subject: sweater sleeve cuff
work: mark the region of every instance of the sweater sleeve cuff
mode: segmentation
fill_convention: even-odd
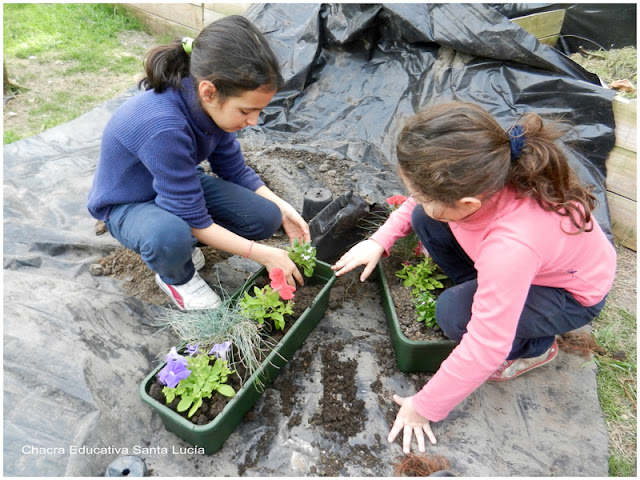
[[[197,222],[192,222],[190,223],[190,227],[198,229],[203,229],[208,227],[214,224],[215,223],[211,217],[210,216],[202,219]]]
[[[383,234],[379,234],[379,232],[375,232],[369,239],[377,243],[383,247],[384,251],[382,257],[386,258],[390,255],[390,251],[396,241],[389,238],[389,237]]]

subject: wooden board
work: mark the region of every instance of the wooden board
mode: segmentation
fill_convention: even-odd
[[[615,124],[616,141],[615,145],[630,151],[637,152],[637,99],[629,99],[619,96],[615,96],[613,103],[613,108]]]
[[[606,186],[607,190],[637,202],[637,153],[629,151],[616,146],[612,151],[606,163],[607,171]]]
[[[633,251],[637,251],[637,203],[631,200],[607,191],[607,199],[611,216],[612,230],[616,241]]]
[[[131,3],[126,5],[128,5],[139,10],[146,12],[151,16],[158,17],[169,22],[173,22],[188,28],[200,30],[204,27],[203,22],[203,9],[202,4],[184,3]]]
[[[637,100],[616,96],[613,101],[616,140],[615,145],[606,162],[607,172],[606,188],[613,233],[616,240],[626,247],[636,251],[637,245],[637,136]]]
[[[205,11],[205,19],[207,11],[214,12],[218,13],[224,16],[233,15],[241,15],[248,9],[251,4],[249,3],[206,3],[202,4]]]
[[[214,21],[229,15],[244,13],[250,5],[249,3],[129,3],[125,4],[115,4],[116,8],[123,8],[147,26],[149,30],[155,34],[164,34],[172,36],[181,36],[186,35],[194,37],[207,25]]]
[[[197,37],[201,29],[189,27],[141,9],[130,4],[117,4],[115,8],[124,10],[145,25],[148,31],[156,35],[165,35],[176,38],[183,36]],[[140,4],[145,6],[148,4]]]
[[[555,46],[559,37],[566,12],[565,8],[547,12],[537,13],[512,19],[512,21],[520,26],[528,32],[535,36],[541,42],[553,46]]]

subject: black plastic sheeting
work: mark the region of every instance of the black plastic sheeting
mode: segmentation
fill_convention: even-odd
[[[99,152],[101,131],[112,112],[133,92],[107,103],[77,120],[4,147],[3,179],[4,207],[4,474],[11,476],[101,475],[108,464],[124,453],[117,446],[148,445],[161,439],[175,443],[150,410],[140,405],[137,386],[172,343],[168,335],[155,329],[156,307],[125,296],[116,280],[91,276],[87,267],[119,245],[107,235],[97,237],[85,203]],[[599,86],[598,79],[512,23],[498,10],[483,4],[259,4],[246,13],[268,35],[284,65],[286,86],[264,112],[262,125],[242,134],[242,140],[335,153],[344,159],[358,178],[353,193],[376,203],[397,192],[400,185],[394,174],[393,140],[404,118],[432,102],[452,99],[477,102],[492,112],[506,128],[526,111],[564,116],[576,126],[563,142],[571,162],[581,178],[593,185],[601,204],[595,215],[606,230],[610,231],[604,188],[605,161],[615,139],[611,103],[614,93]],[[467,475],[606,475],[606,431],[599,417],[593,370],[581,370],[580,393],[565,399],[548,411],[570,407],[570,415],[562,415],[566,430],[589,428],[574,434],[588,444],[564,442],[553,449],[573,448],[551,471],[543,458],[531,460],[535,447],[515,463],[495,462],[489,468],[471,459],[503,452],[514,425],[488,426],[477,399],[455,414],[475,423],[473,434],[485,439],[467,452],[476,441],[469,436],[465,447],[449,442]],[[224,455],[195,461],[187,455],[147,455],[158,475],[237,475],[237,464],[255,441],[255,430],[263,420],[260,415],[251,425],[241,426],[231,439]],[[282,460],[292,448],[285,434],[285,443],[265,459],[255,459],[252,475],[267,471],[274,475],[306,474],[306,467]],[[356,464],[348,469],[350,475],[391,475],[392,447],[381,454],[379,469],[359,470]],[[461,418],[447,427],[462,439],[466,436]],[[109,451],[87,453],[82,446],[111,446]],[[376,432],[385,435],[386,422],[379,418]],[[593,423],[580,416],[594,407]],[[481,395],[510,394],[496,388]],[[326,320],[338,325],[339,313]],[[347,329],[355,315],[343,319]],[[371,410],[378,404],[372,393]],[[295,192],[300,201],[305,191]]]
[[[584,182],[592,185],[600,204],[594,215],[610,236],[610,222],[604,185],[606,172],[605,161],[614,143],[614,123],[611,102],[615,92],[601,88],[599,79],[513,23],[504,15],[487,4],[339,4],[335,5],[273,4],[254,7],[246,13],[268,36],[283,62],[286,85],[265,110],[263,124],[243,136],[262,135],[265,142],[302,144],[313,143],[321,149],[337,152],[358,165],[352,168],[362,176],[355,192],[376,202],[389,193],[388,174],[394,164],[394,138],[406,117],[431,104],[448,100],[476,102],[489,111],[506,128],[517,121],[520,115],[529,111],[562,118],[575,126],[563,141],[570,163]]]

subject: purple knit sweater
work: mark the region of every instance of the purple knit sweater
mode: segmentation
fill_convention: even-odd
[[[103,220],[108,219],[111,208],[115,205],[155,200],[158,206],[184,219],[192,228],[205,228],[214,223],[206,208],[202,189],[196,174],[196,167],[207,158],[214,173],[224,179],[254,191],[264,184],[258,175],[246,164],[235,135],[221,130],[201,107],[190,79],[184,79],[182,90],[169,89],[159,95],[151,90],[131,98],[119,107],[108,122],[103,133],[100,157],[89,194],[88,209],[93,217]]]

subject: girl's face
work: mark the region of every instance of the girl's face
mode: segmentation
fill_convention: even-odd
[[[442,222],[457,222],[462,221],[469,217],[482,207],[482,202],[480,198],[476,197],[465,197],[455,201],[454,205],[448,205],[435,200],[430,199],[426,196],[412,188],[411,184],[401,171],[401,178],[407,187],[410,193],[418,204],[422,206],[426,214],[433,219]]]
[[[481,207],[481,203],[476,197],[466,197],[456,201],[453,206],[448,206],[436,201],[420,201],[419,197],[413,196],[416,200],[423,208],[426,214],[435,220],[443,222],[458,222],[463,220],[475,213]]]
[[[216,95],[217,91],[214,85],[210,82],[202,82],[200,86],[200,91],[203,107],[207,113],[219,128],[226,132],[236,132],[250,125],[253,126],[257,125],[260,112],[269,104],[276,92],[271,90],[260,88],[253,90],[246,91],[240,95],[227,98],[223,103],[219,102]]]

